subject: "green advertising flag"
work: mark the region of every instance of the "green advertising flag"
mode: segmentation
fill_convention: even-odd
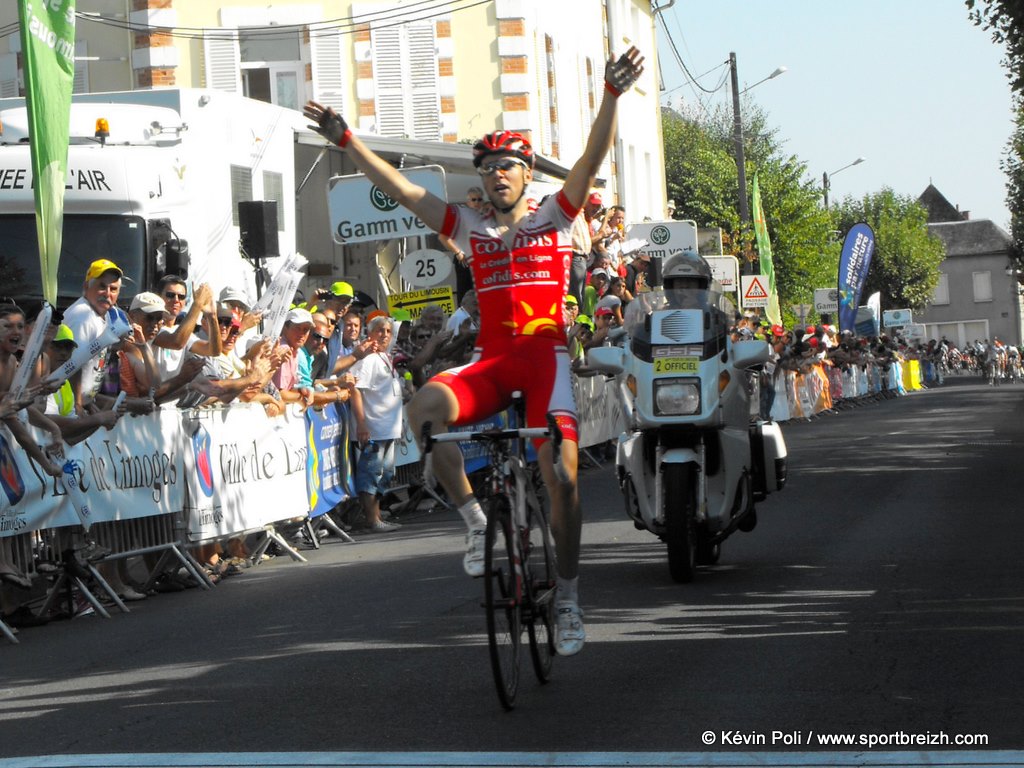
[[[772,324],[781,324],[782,320],[776,284],[771,248],[759,191],[758,177],[756,172],[753,177],[752,188],[752,203],[755,238],[760,260],[760,272],[766,279],[769,296],[768,305],[765,310],[765,315]]]
[[[57,272],[62,243],[63,216],[70,124],[70,106],[74,75],[75,29],[75,0],[18,0],[26,100],[42,282],[44,297],[53,305],[57,299]]]

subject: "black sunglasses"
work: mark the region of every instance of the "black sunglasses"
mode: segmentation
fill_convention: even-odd
[[[525,169],[528,167],[526,163],[517,158],[511,157],[507,157],[483,164],[477,169],[480,176],[489,176],[500,170],[507,173],[517,166],[520,166]]]
[[[234,317],[218,317],[217,321],[220,326],[228,326],[234,323]]]
[[[311,332],[311,338],[325,342],[329,341],[329,337],[315,332]]]
[[[175,291],[165,291],[164,297],[168,299],[175,299],[184,301],[187,297],[187,294],[174,292]]]

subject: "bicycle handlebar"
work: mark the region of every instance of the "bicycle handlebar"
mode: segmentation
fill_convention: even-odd
[[[562,484],[569,482],[569,477],[562,461],[561,446],[563,435],[553,414],[547,413],[548,428],[495,429],[441,433],[436,435],[431,434],[432,422],[424,422],[422,433],[425,473],[431,469],[431,452],[434,442],[461,442],[465,441],[486,442],[498,442],[520,438],[525,439],[535,439],[550,438],[552,443],[554,468],[556,476]]]
[[[552,436],[547,428],[522,428],[503,430],[499,429],[455,432],[448,432],[430,436],[429,443],[437,442],[484,441],[500,441],[521,438],[528,439],[547,438]]]

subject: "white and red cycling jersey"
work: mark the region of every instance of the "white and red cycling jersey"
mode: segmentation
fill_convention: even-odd
[[[546,427],[546,413],[554,413],[566,440],[578,441],[577,419],[567,350],[564,308],[572,258],[571,228],[578,211],[559,191],[538,207],[533,207],[517,228],[504,233],[510,244],[503,238],[494,214],[482,215],[473,209],[449,205],[441,232],[467,254],[479,303],[480,329],[473,358],[468,365],[441,373],[432,380],[452,388],[460,407],[455,424],[475,423],[507,407],[515,390],[525,395],[528,426]]]
[[[472,271],[479,304],[481,322],[477,345],[484,348],[495,338],[513,336],[544,336],[567,342],[563,308],[571,266],[571,226],[578,211],[559,190],[526,216],[515,231],[506,233],[511,239],[511,248],[503,238],[494,214],[482,215],[473,209],[449,204],[441,233],[455,242],[467,255],[467,261]]]

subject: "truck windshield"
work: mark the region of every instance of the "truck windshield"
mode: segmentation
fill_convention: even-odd
[[[122,297],[129,297],[143,289],[145,254],[145,223],[141,217],[100,215],[64,215],[62,250],[58,268],[58,306],[65,307],[81,295],[85,273],[90,263],[98,258],[107,258],[115,262],[124,272]],[[10,297],[19,302],[41,298],[43,294],[35,215],[0,215],[0,295]]]

